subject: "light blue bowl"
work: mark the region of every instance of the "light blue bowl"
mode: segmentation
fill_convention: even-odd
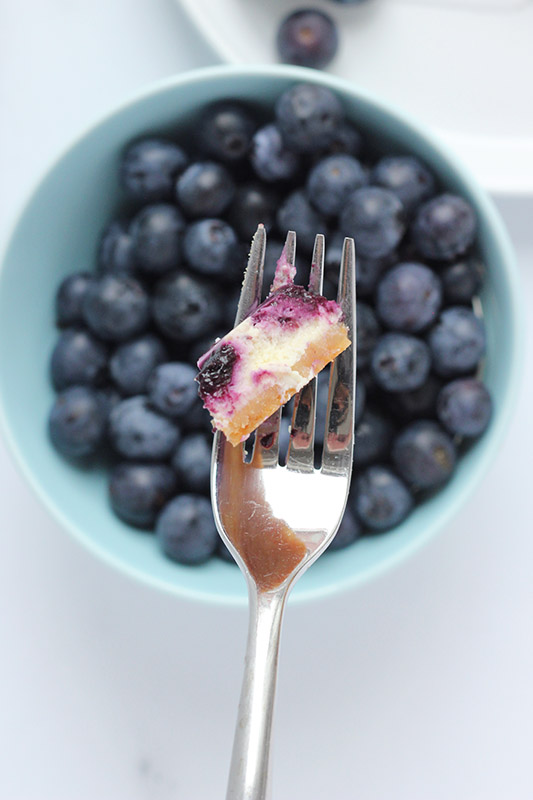
[[[59,280],[72,271],[93,269],[96,242],[102,229],[120,203],[117,168],[123,144],[144,133],[162,131],[190,118],[201,105],[219,98],[236,97],[270,106],[282,90],[296,81],[310,81],[330,87],[341,96],[348,114],[360,128],[369,132],[375,144],[418,154],[448,187],[467,197],[478,212],[480,253],[488,267],[488,279],[482,295],[488,333],[488,356],[485,377],[494,399],[494,416],[489,431],[461,460],[453,480],[433,498],[417,508],[405,523],[388,534],[363,539],[348,550],[328,554],[319,560],[295,587],[294,598],[313,598],[351,587],[398,563],[442,529],[476,485],[494,457],[508,423],[517,391],[520,359],[521,321],[518,274],[509,240],[493,204],[457,160],[420,125],[349,84],[324,73],[283,66],[249,68],[224,66],[192,72],[151,86],[89,129],[58,159],[33,192],[15,228],[5,254],[0,281],[0,396],[6,436],[27,479],[56,518],[80,541],[111,564],[130,575],[181,596],[218,603],[245,603],[245,583],[238,569],[217,559],[197,569],[173,564],[161,555],[152,535],[135,531],[118,520],[108,508],[105,470],[73,468],[52,449],[46,434],[46,420],[54,395],[48,378],[48,359],[57,336],[53,312],[55,291]]]

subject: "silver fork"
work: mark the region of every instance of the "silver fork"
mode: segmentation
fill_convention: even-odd
[[[321,469],[314,468],[314,444],[316,381],[311,381],[295,398],[289,447],[285,468],[278,464],[278,443],[281,409],[257,429],[251,463],[245,463],[244,446],[233,448],[219,432],[215,436],[212,459],[211,492],[215,520],[221,537],[234,556],[247,581],[249,597],[249,628],[243,680],[226,799],[231,800],[264,800],[268,792],[271,731],[282,618],[287,597],[294,583],[326,549],[339,527],[347,500],[352,466],[355,384],[355,247],[352,239],[345,239],[340,268],[338,300],[342,307],[352,345],[337,358],[330,369],[328,409]],[[252,533],[258,505],[258,499],[273,517],[285,521],[305,547],[305,554],[276,588],[265,588],[255,578],[233,543],[228,527],[234,526],[239,515],[245,533]],[[253,240],[235,322],[240,323],[260,302],[266,235],[261,225]],[[315,241],[309,285],[311,291],[322,292],[325,239],[319,234]],[[288,262],[295,263],[296,233],[288,232],[285,248]],[[228,495],[228,488],[233,481],[232,495]]]

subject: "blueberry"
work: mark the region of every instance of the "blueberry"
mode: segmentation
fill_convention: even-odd
[[[211,444],[203,433],[190,433],[182,439],[175,452],[172,459],[172,465],[178,476],[180,485],[193,492],[208,493],[210,484],[211,456]]]
[[[207,498],[193,494],[182,494],[172,500],[164,507],[157,520],[156,527],[156,535],[164,554],[171,559],[183,564],[193,565],[205,562],[214,554],[218,540],[218,535],[212,513],[211,504]]]
[[[271,123],[260,128],[253,137],[250,159],[253,169],[259,178],[269,183],[277,181],[290,180],[296,175],[300,167],[300,157],[285,145],[279,126]]]
[[[356,305],[357,336],[356,339],[357,361],[357,368],[360,369],[368,365],[373,351],[381,332],[381,328],[376,316],[372,308],[364,302],[358,301]]]
[[[144,207],[133,219],[130,229],[133,242],[136,261],[140,270],[153,275],[159,275],[177,268],[179,264],[183,232],[185,225],[183,217],[175,206],[168,204],[157,204]]]
[[[355,425],[359,424],[362,418],[366,405],[366,399],[367,391],[366,386],[364,382],[358,380],[356,384],[355,412]]]
[[[133,240],[127,223],[121,220],[114,220],[103,231],[99,244],[97,259],[99,271],[104,272],[133,273],[137,267]]]
[[[228,170],[223,166],[214,162],[207,161],[203,162],[197,162],[188,167],[178,180],[176,186],[176,196],[179,204],[186,214],[192,217],[207,217],[220,215],[231,204],[235,191],[235,185],[232,177]]]
[[[51,359],[51,375],[53,384],[56,390],[61,390],[69,386],[78,385],[96,386],[102,384],[106,377],[107,369],[107,348],[86,331],[77,329],[68,329],[62,332],[54,348]]]
[[[196,371],[190,364],[179,362],[169,362],[160,365],[155,368],[148,382],[148,395],[151,405],[165,415],[175,418],[184,417],[192,407],[198,393],[198,388],[195,381]]]
[[[396,438],[392,450],[392,459],[395,467],[401,477],[412,487],[425,490],[432,490],[445,483],[449,478],[454,470],[456,459],[455,448],[451,439],[436,422],[423,420],[419,420],[408,425]]]
[[[199,273],[224,278],[230,278],[234,276],[233,266],[235,262],[235,253],[238,243],[237,235],[229,224],[219,219],[202,219],[189,225],[185,234],[184,247],[185,258],[191,269]]]
[[[361,297],[371,297],[374,293],[380,279],[384,271],[399,260],[394,250],[391,254],[383,258],[376,259],[363,257],[358,255],[356,265],[357,294]]]
[[[453,194],[442,194],[423,204],[417,212],[411,232],[413,241],[419,252],[426,258],[440,260],[451,260],[465,253],[473,243],[476,235],[477,223],[475,213],[471,205],[461,197]]]
[[[390,329],[411,333],[420,331],[428,327],[435,319],[442,303],[442,292],[440,280],[432,270],[421,264],[409,262],[399,264],[388,271],[379,283],[377,291],[376,308],[381,321]]]
[[[181,342],[189,342],[194,340],[214,329],[220,321],[221,315],[221,309],[215,293],[210,284],[180,272],[176,272],[162,278],[156,283],[153,299],[153,312],[156,324],[162,332],[172,339]]]
[[[425,166],[416,158],[412,156],[385,156],[378,161],[371,173],[371,183],[392,191],[400,200],[407,214],[411,214],[422,202],[432,196],[435,191],[435,181],[433,176]]]
[[[131,198],[142,203],[148,203],[171,200],[176,179],[186,166],[188,160],[186,154],[178,145],[171,141],[159,138],[147,138],[136,141],[128,146],[123,156],[120,168],[121,183]]]
[[[356,157],[361,153],[363,140],[361,134],[349,122],[341,122],[337,127],[334,134],[328,144],[325,152],[331,154],[339,154],[344,153]]]
[[[223,337],[228,332],[225,330],[219,329],[193,343],[188,349],[187,356],[188,356],[188,360],[195,368],[199,360],[209,350],[213,347],[217,340]]]
[[[437,414],[440,421],[450,433],[468,437],[476,437],[481,435],[488,426],[492,411],[492,403],[490,395],[487,389],[481,381],[471,378],[453,380],[441,390],[437,400]]]
[[[68,275],[60,284],[56,293],[55,302],[56,322],[59,327],[66,327],[79,324],[83,321],[82,310],[82,302],[88,287],[92,281],[92,277],[89,273],[83,272]]]
[[[413,506],[413,499],[409,490],[400,478],[391,470],[383,466],[376,465],[369,467],[356,479],[352,495],[352,507],[362,524],[372,531],[385,531],[400,524],[409,514]]]
[[[268,234],[275,222],[275,214],[278,203],[277,197],[269,188],[258,183],[242,184],[237,190],[232,204],[228,212],[229,221],[241,239],[249,242],[255,233],[259,224],[263,224]]]
[[[316,234],[325,232],[327,226],[310,204],[304,190],[297,190],[288,195],[278,210],[277,217],[277,225],[279,230],[284,233],[290,230],[296,231],[298,244],[304,249],[309,251],[313,248]]]
[[[348,198],[340,215],[340,229],[344,235],[355,238],[357,251],[362,257],[372,259],[380,259],[389,256],[395,249],[405,233],[405,213],[402,205],[398,198],[390,191],[377,187],[364,187],[357,190]]]
[[[136,395],[145,393],[149,376],[155,367],[167,359],[167,350],[161,339],[151,333],[122,344],[118,346],[111,357],[109,364],[110,372],[114,382],[124,395]]]
[[[207,155],[224,162],[237,162],[246,156],[250,148],[251,141],[256,125],[248,110],[238,103],[231,101],[221,101],[208,106],[203,113],[199,123],[197,133],[199,146]]]
[[[340,101],[336,95],[326,87],[302,83],[293,86],[287,90],[278,98],[275,108],[276,119],[285,141],[290,148],[303,153],[313,153],[326,149],[335,139],[339,125],[344,121],[344,112]]]
[[[91,388],[83,386],[73,386],[57,395],[49,417],[49,434],[52,442],[56,449],[63,455],[70,458],[83,458],[94,454],[103,440],[105,429],[105,415],[102,407],[95,393]]]
[[[177,479],[173,470],[168,466],[162,464],[130,463],[121,463],[114,467],[111,473],[109,483],[109,495],[112,508],[116,515],[129,524],[142,528],[149,528],[153,526],[159,512],[175,493],[177,486]]]
[[[180,438],[180,430],[174,422],[151,408],[145,396],[135,396],[121,401],[111,412],[109,419],[109,436],[112,444],[117,452],[124,457],[130,459],[153,461],[165,459],[169,457],[176,447]]]
[[[360,537],[362,532],[360,524],[348,505],[344,513],[341,523],[333,539],[328,547],[328,551],[334,551],[343,549],[355,542]]]
[[[148,324],[150,316],[149,307],[149,300],[146,292],[140,283],[132,277],[120,274],[106,274],[93,282],[88,288],[83,301],[82,310],[85,321],[91,330],[102,339],[112,341],[124,341],[144,331]]]
[[[330,16],[320,11],[311,9],[294,11],[284,18],[279,28],[277,36],[277,48],[281,60],[286,63],[315,68],[322,68],[329,64],[337,52],[338,46],[338,37],[337,28]]]
[[[213,431],[212,426],[211,417],[209,413],[203,406],[203,404],[199,397],[197,396],[188,414],[180,421],[180,425],[183,431],[187,433],[201,431],[211,435]]]
[[[419,388],[427,379],[431,364],[431,357],[427,345],[419,339],[410,335],[395,333],[386,333],[378,341],[372,355],[371,362],[372,373],[378,385],[383,389],[390,392],[404,392]]]
[[[340,154],[338,155],[331,155],[318,162],[309,173],[306,186],[308,196],[312,204],[321,212],[328,215],[336,215],[340,213],[348,197],[356,190],[367,183],[366,173],[359,161],[350,155]]]
[[[442,282],[444,295],[446,301],[451,304],[469,304],[481,288],[483,280],[483,266],[479,260],[475,258],[469,258],[460,261],[445,268],[440,274]]]
[[[388,460],[393,434],[393,428],[389,420],[377,411],[367,407],[356,427],[354,445],[353,464],[357,467],[362,467],[374,462]]]
[[[391,412],[401,420],[408,421],[418,418],[430,418],[435,417],[437,397],[442,386],[442,382],[434,376],[430,374],[425,382],[417,389],[405,392],[397,392],[389,397],[389,405]]]
[[[433,361],[433,367],[436,372],[444,377],[465,374],[475,369],[479,363],[485,352],[486,340],[484,324],[481,319],[477,318],[471,309],[461,306],[454,306],[444,310],[440,315],[437,323],[429,332],[428,341]]]
[[[95,393],[107,423],[110,414],[113,409],[123,398],[114,386],[110,385],[95,389]]]
[[[239,359],[238,353],[230,343],[222,343],[212,351],[207,359],[202,363],[200,371],[196,379],[199,386],[198,393],[203,400],[210,396],[221,397],[225,394],[233,376],[234,367]]]

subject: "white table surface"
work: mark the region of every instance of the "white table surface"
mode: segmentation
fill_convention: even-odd
[[[533,547],[531,457],[532,448],[533,340],[530,329],[527,372],[514,423],[495,465],[463,510],[443,534],[397,570],[343,596],[288,609],[283,640],[274,747],[274,800],[530,800],[533,796]],[[0,443],[1,529],[0,598],[0,800],[220,800],[224,794],[241,673],[246,627],[246,612],[187,604],[126,579],[83,550],[48,516],[16,470],[4,445]],[[23,198],[51,158],[88,123],[129,93],[154,79],[216,61],[172,0],[29,0],[0,2],[0,232],[3,240]],[[533,201],[498,200],[517,248],[528,307],[533,308]]]

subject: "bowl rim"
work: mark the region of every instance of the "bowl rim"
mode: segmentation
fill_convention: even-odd
[[[64,158],[97,129],[128,109],[160,93],[201,82],[236,77],[279,78],[318,84],[365,102],[386,117],[395,118],[401,125],[438,152],[460,177],[474,199],[478,211],[485,219],[499,245],[513,309],[510,331],[512,357],[503,400],[484,439],[484,453],[458,485],[442,513],[425,529],[396,552],[389,555],[361,572],[335,583],[291,593],[291,603],[309,602],[356,588],[400,565],[442,531],[489,469],[502,442],[510,421],[519,395],[524,357],[525,310],[520,285],[520,276],[511,240],[493,201],[456,154],[432,131],[416,118],[370,92],[330,73],[284,64],[246,65],[221,64],[192,70],[149,83],[127,97],[87,125],[51,158],[37,176],[16,209],[5,236],[0,253],[0,294],[4,279],[4,266],[16,233],[33,198]],[[234,607],[246,605],[246,594],[237,596],[182,587],[146,572],[122,559],[97,543],[68,518],[54,499],[44,490],[11,430],[4,402],[4,388],[0,381],[0,430],[19,471],[51,515],[77,540],[106,563],[127,576],[153,588],[187,600]]]

